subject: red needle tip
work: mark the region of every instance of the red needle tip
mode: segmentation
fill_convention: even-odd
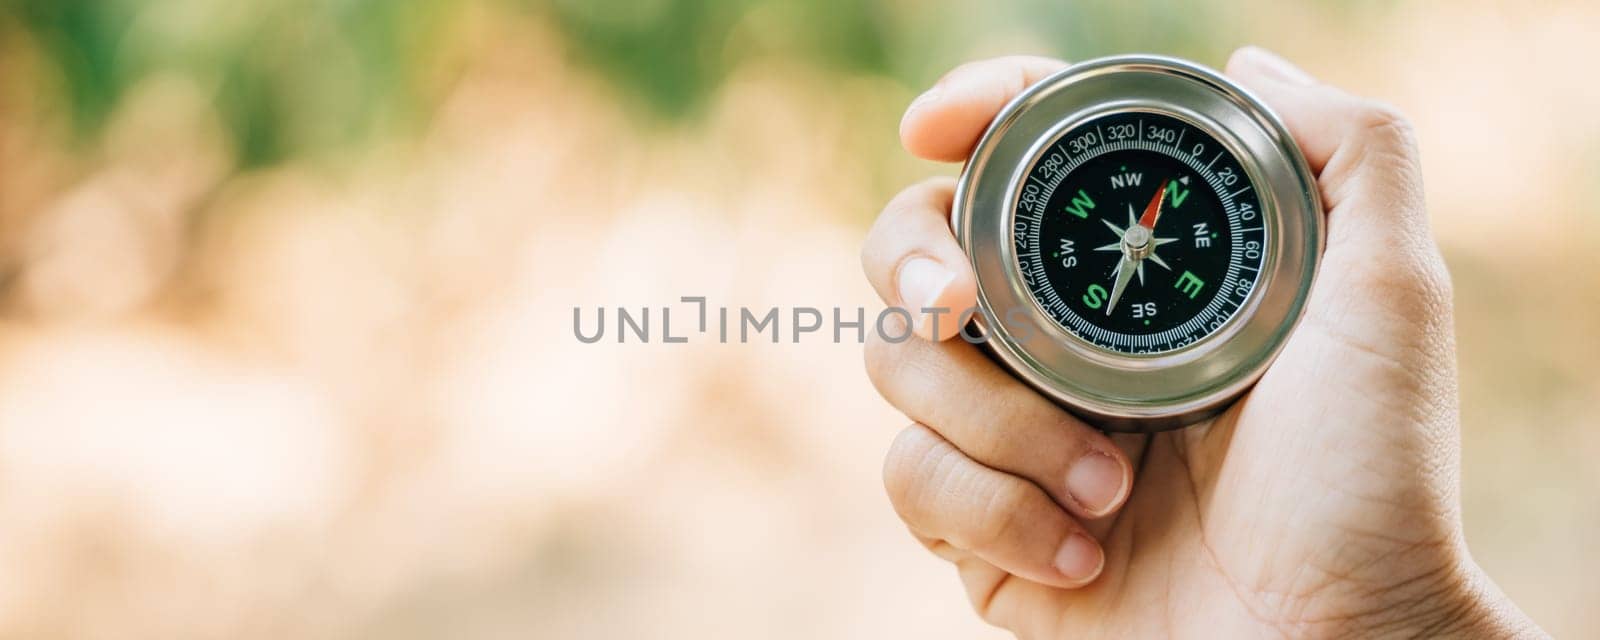
[[[1161,211],[1161,204],[1163,200],[1167,186],[1167,182],[1163,182],[1154,197],[1147,206],[1139,220],[1138,224],[1148,229],[1153,230]]]

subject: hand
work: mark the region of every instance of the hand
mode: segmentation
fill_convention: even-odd
[[[1458,405],[1449,278],[1429,230],[1412,130],[1397,112],[1314,81],[1284,60],[1256,48],[1234,54],[1226,72],[1266,101],[1285,121],[1315,170],[1328,212],[1328,244],[1304,319],[1277,360],[1253,390],[1223,414],[1201,425],[1151,436],[1106,436],[1034,393],[955,335],[955,321],[935,329],[921,308],[963,309],[975,304],[975,275],[948,227],[953,181],[933,178],[895,197],[875,223],[862,253],[866,275],[885,302],[918,312],[913,328],[923,339],[894,343],[873,339],[865,350],[868,372],[879,392],[914,421],[892,444],[883,473],[892,504],[918,540],[957,567],[974,606],[984,618],[1023,637],[1497,635],[1540,633],[1474,565],[1464,544],[1459,514]],[[1004,58],[968,64],[951,72],[908,109],[901,126],[902,141],[918,157],[962,161],[1005,101],[1064,64],[1041,58]]]

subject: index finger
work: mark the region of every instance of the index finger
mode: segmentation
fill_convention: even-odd
[[[1006,56],[967,63],[953,69],[909,105],[900,125],[900,136],[904,147],[914,155],[929,160],[956,162],[967,158],[980,137],[1003,106],[1022,91],[1066,66],[1065,61],[1037,56]]]

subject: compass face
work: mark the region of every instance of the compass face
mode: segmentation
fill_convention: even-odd
[[[1042,152],[1028,170],[1016,204],[1012,241],[1023,284],[1037,305],[1065,331],[1099,348],[1121,354],[1156,354],[1178,350],[1217,334],[1249,299],[1260,275],[1267,242],[1257,191],[1236,157],[1213,136],[1183,120],[1163,114],[1143,111],[1114,113],[1090,119],[1070,129]]]
[[[1106,430],[1148,433],[1181,427],[1218,414],[1259,380],[1287,341],[1303,313],[1320,262],[1326,221],[1315,177],[1285,126],[1268,108],[1222,74],[1185,60],[1132,54],[1081,62],[1040,81],[1010,101],[980,138],[957,183],[951,225],[977,276],[979,316],[973,320],[986,350],[1002,366],[1044,396]]]

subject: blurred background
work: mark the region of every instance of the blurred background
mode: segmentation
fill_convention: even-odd
[[[1176,54],[1219,67],[1233,47],[1254,42],[1280,51],[1325,79],[1399,105],[1417,122],[1433,220],[1456,280],[1463,401],[1465,526],[1475,556],[1522,607],[1557,636],[1590,636],[1600,625],[1600,499],[1599,393],[1600,202],[1600,6],[1592,2],[1177,2],[1061,1],[493,0],[0,0],[0,638],[961,638],[1000,637],[971,614],[954,572],[906,536],[881,493],[879,457],[904,419],[876,398],[861,369],[858,344],[581,344],[572,336],[572,307],[661,306],[701,294],[714,306],[877,306],[857,269],[857,246],[879,206],[906,182],[957,168],[912,161],[896,143],[901,108],[949,67],[974,57],[1023,52],[1077,58],[1134,50]]]

